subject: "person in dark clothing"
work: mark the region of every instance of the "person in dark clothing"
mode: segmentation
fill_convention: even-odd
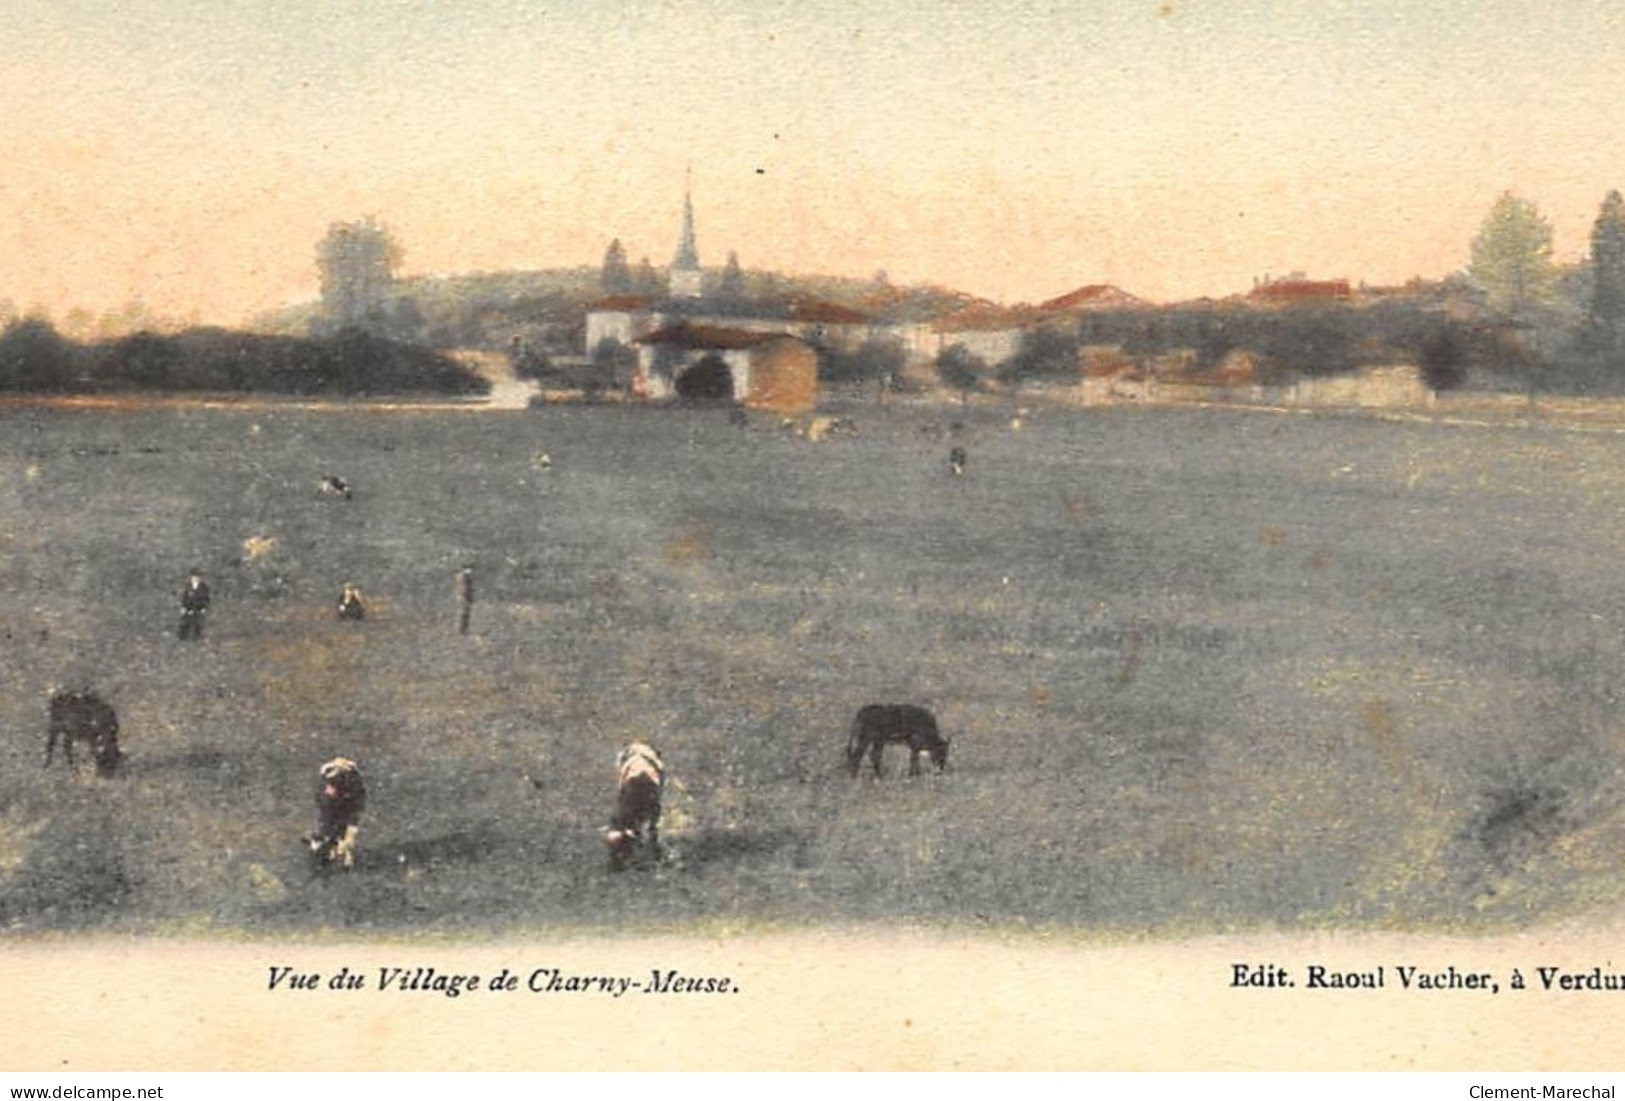
[[[463,566],[459,572],[457,586],[460,608],[459,633],[465,635],[469,632],[474,599],[473,566]]]
[[[210,588],[199,571],[195,569],[190,571],[187,584],[181,596],[181,616],[178,632],[181,641],[200,640],[203,636],[206,617],[211,601]]]

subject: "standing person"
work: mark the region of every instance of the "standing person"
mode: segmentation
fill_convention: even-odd
[[[198,569],[193,568],[189,573],[187,584],[181,595],[181,617],[177,636],[181,641],[200,640],[203,636],[206,617],[211,601],[210,588]]]
[[[457,588],[460,607],[459,634],[466,635],[469,630],[474,599],[473,570],[472,565],[464,565],[458,573]]]

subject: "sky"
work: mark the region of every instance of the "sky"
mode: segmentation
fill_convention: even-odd
[[[377,216],[402,243],[404,276],[600,264],[610,239],[663,267],[675,251],[686,179],[692,189],[702,262],[720,267],[731,249],[745,267],[938,283],[1005,302],[1037,301],[1098,281],[1159,301],[1242,292],[1267,273],[1390,283],[1461,270],[1479,222],[1504,190],[1530,198],[1553,223],[1559,260],[1580,259],[1603,195],[1625,184],[1625,6],[1614,0],[1002,0],[573,0],[0,0],[0,301],[19,311],[117,311],[136,301],[159,316],[227,324],[318,294],[314,246],[332,222]]]

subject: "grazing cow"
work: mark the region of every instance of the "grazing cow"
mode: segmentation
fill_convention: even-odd
[[[892,743],[904,743],[910,751],[909,775],[916,776],[920,773],[919,756],[927,753],[940,771],[946,770],[949,743],[941,734],[934,716],[924,708],[909,704],[871,704],[860,708],[851,727],[846,753],[848,771],[855,778],[865,754],[869,755],[875,776],[880,776],[882,755],[885,745]]]
[[[58,691],[49,700],[48,737],[45,767],[49,767],[58,741],[62,742],[70,770],[78,768],[74,756],[74,741],[90,742],[97,775],[104,777],[113,777],[123,756],[118,741],[119,724],[114,709],[91,691]]]
[[[640,850],[658,857],[660,853],[658,830],[664,781],[664,765],[656,750],[646,743],[632,742],[617,754],[618,788],[616,813],[611,827],[603,833],[610,850],[611,870],[618,871],[624,869],[630,856]]]
[[[366,802],[365,786],[357,763],[345,757],[337,757],[321,765],[319,772],[321,782],[316,795],[317,831],[306,840],[317,866],[323,868],[335,864],[347,869],[353,867],[360,822]]]
[[[338,619],[348,621],[364,621],[367,614],[366,602],[358,585],[348,582],[344,584],[337,610]]]
[[[952,474],[956,476],[963,476],[968,457],[965,447],[955,446],[950,450],[949,463]]]
[[[349,483],[343,478],[337,475],[330,474],[324,475],[318,486],[317,492],[319,497],[353,499],[353,490]]]

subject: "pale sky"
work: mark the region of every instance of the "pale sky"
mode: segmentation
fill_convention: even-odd
[[[1625,8],[1618,0],[1015,0],[665,0],[0,0],[0,299],[20,308],[111,310],[137,298],[159,314],[225,323],[316,294],[314,246],[331,222],[377,215],[405,246],[404,275],[598,264],[611,237],[663,267],[676,248],[685,172],[691,167],[702,262],[719,266],[732,248],[746,267],[939,282],[1006,302],[1038,300],[1101,281],[1159,301],[1248,289],[1255,276],[1292,270],[1379,284],[1461,269],[1478,222],[1504,189],[1533,200],[1555,225],[1559,259],[1580,258],[1602,196],[1625,182]]]

